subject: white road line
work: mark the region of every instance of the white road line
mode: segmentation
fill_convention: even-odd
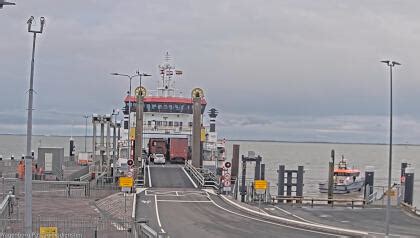
[[[283,212],[288,215],[292,216],[298,219],[309,223],[318,224],[322,225],[322,224],[310,221],[303,218],[294,214],[293,214],[290,212],[286,210],[276,206],[273,206],[274,208]]]
[[[190,176],[186,171],[183,166],[182,169],[187,176],[190,180],[195,188],[199,188],[198,187],[191,177]]]
[[[152,186],[151,175],[150,170],[150,166],[149,165],[147,166],[148,170],[149,184],[150,189]]]
[[[193,200],[158,200],[158,202],[167,202],[182,203],[211,203],[211,201],[207,201]]]
[[[332,236],[340,237],[340,235],[338,235],[317,231],[301,228],[291,226],[273,222],[265,220],[260,219],[258,218],[252,217],[235,212],[220,206],[209,197],[210,201],[217,207],[229,213],[246,218],[253,220],[278,226],[285,227],[297,230],[307,231],[308,232],[317,233],[325,235]]]
[[[162,232],[164,232],[163,228],[162,227],[159,215],[157,200],[157,196],[155,194],[155,207],[157,220],[158,224],[161,229]]]
[[[227,202],[240,209],[242,209],[248,211],[252,213],[257,213],[261,215],[263,215],[269,218],[273,218],[279,220],[298,225],[304,225],[316,228],[326,229],[325,228],[332,230],[332,234],[335,231],[347,232],[352,234],[356,234],[361,236],[365,236],[368,235],[368,232],[359,230],[355,230],[335,227],[321,224],[313,223],[308,223],[306,222],[289,219],[282,217],[267,214],[263,214],[242,206],[230,200],[223,195],[219,196]],[[291,227],[295,229],[301,229],[305,230],[305,228],[300,228],[292,226],[284,225],[285,226]],[[311,229],[308,229],[308,231],[318,232]],[[319,232],[322,233],[324,232]],[[330,233],[325,233],[328,234]]]

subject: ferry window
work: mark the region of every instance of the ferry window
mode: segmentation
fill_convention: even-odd
[[[163,123],[163,126],[167,126],[168,124],[167,120],[166,122],[165,120]]]
[[[173,112],[173,105],[171,104],[168,105],[169,112]]]
[[[169,121],[169,126],[173,126],[173,121]]]
[[[145,104],[145,108],[144,111],[146,112],[150,112],[151,110],[151,106],[148,102],[148,104]]]
[[[151,110],[155,112],[157,111],[157,104],[153,103],[152,105],[151,103]]]
[[[162,105],[160,104],[157,105],[157,110],[160,112],[162,109]]]
[[[193,123],[191,122],[190,122],[188,124],[191,128]]]
[[[183,122],[179,122],[179,126],[182,127],[183,126]]]
[[[148,126],[151,126],[151,121],[148,121]]]
[[[179,122],[174,122],[174,126],[177,127],[179,126]]]
[[[180,105],[178,104],[176,104],[172,107],[174,107],[174,111],[177,112],[179,112],[180,108]]]
[[[163,104],[162,106],[162,110],[165,112],[168,112],[168,105],[167,104]]]

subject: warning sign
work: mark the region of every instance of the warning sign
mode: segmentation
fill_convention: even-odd
[[[131,177],[120,177],[119,180],[119,186],[122,187],[132,187],[133,185],[133,178]]]
[[[57,238],[58,236],[58,231],[57,227],[42,227],[42,225],[39,229],[40,235],[41,238]]]
[[[267,188],[267,181],[265,180],[255,180],[254,183],[254,189],[261,189],[266,190]]]

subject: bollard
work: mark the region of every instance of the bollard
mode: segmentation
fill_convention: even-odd
[[[234,144],[233,147],[232,163],[231,172],[231,176],[235,178],[239,175],[239,152],[240,146],[236,144]]]
[[[260,174],[261,170],[261,160],[256,160],[255,170],[254,175],[254,179],[256,180],[260,180],[261,176],[260,177],[261,173]]]
[[[244,156],[242,154],[242,173],[241,190],[240,194],[241,196],[241,202],[245,202],[246,188],[246,161]]]
[[[364,193],[364,197],[365,201],[367,199],[369,195],[373,194],[374,190],[374,167],[372,166],[366,166],[365,171],[365,178],[364,187],[365,191]]]
[[[296,196],[299,197],[303,197],[303,178],[304,170],[304,166],[298,166],[297,176],[296,183]]]
[[[265,164],[261,164],[260,173],[261,171],[260,178],[261,180],[265,180]]]
[[[283,165],[279,165],[279,169],[277,170],[278,174],[278,196],[284,196],[284,180],[285,166]]]
[[[69,143],[69,156],[72,158],[74,155],[74,150],[75,148],[74,144],[74,140],[71,136]]]
[[[413,197],[414,179],[414,168],[412,167],[407,167],[405,170],[405,187],[404,202],[408,204],[412,205],[413,201]]]

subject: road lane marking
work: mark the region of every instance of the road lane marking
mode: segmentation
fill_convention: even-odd
[[[184,172],[192,183],[195,188],[199,188],[198,187],[191,177],[190,176],[186,171],[184,167],[181,167]]]
[[[149,184],[150,189],[152,187],[151,176],[150,170],[150,166],[149,165],[147,166],[148,170]]]
[[[286,210],[276,206],[273,206],[274,208],[283,212],[286,213],[286,214],[296,218],[303,221],[310,223],[317,224],[321,224],[319,223],[313,222],[305,219],[290,212]]]
[[[213,200],[212,200],[209,195],[208,197],[211,203],[217,207],[229,213],[246,218],[253,220],[259,221],[259,222],[271,224],[277,226],[285,227],[297,230],[301,230],[303,231],[321,234],[325,235],[338,237],[342,237],[342,236],[324,232],[312,230],[296,227],[291,226],[274,222],[269,221],[253,217],[248,216],[243,214],[238,213],[225,208],[219,205]]]
[[[159,215],[157,200],[157,196],[155,194],[155,208],[157,219],[158,224],[161,229],[162,233],[163,232],[165,231],[163,230]]]
[[[241,209],[248,211],[252,213],[256,213],[260,215],[263,215],[269,218],[277,219],[277,220],[285,222],[294,223],[297,225],[309,226],[309,227],[332,230],[332,232],[343,232],[352,233],[352,235],[367,236],[369,232],[358,230],[354,230],[343,228],[338,228],[331,226],[321,224],[302,222],[304,221],[299,221],[271,215],[267,214],[263,214],[242,206],[230,200],[223,195],[219,196],[227,202]],[[285,226],[290,227],[294,229],[299,229],[306,230],[306,228],[300,228],[292,226],[286,225],[282,225]],[[324,232],[308,229],[308,231],[315,232],[323,233]],[[334,234],[332,233],[324,233],[327,234]]]
[[[159,202],[167,202],[182,203],[211,203],[211,201],[207,201],[193,200],[156,200]]]

